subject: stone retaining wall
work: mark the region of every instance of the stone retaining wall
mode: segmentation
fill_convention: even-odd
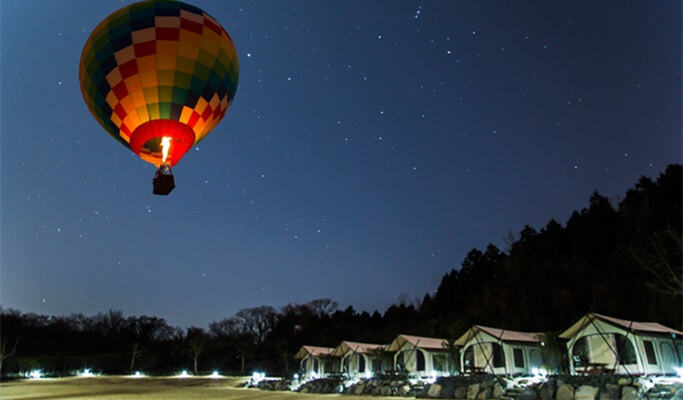
[[[309,381],[303,384],[295,390],[302,393],[339,393],[343,392],[344,388],[343,381],[341,378],[323,378]]]
[[[429,384],[397,376],[389,376],[358,380],[352,383],[339,377],[311,380],[296,387],[296,391],[303,393],[340,393],[358,395],[396,396],[426,398],[442,398],[468,400],[683,400],[683,382],[672,379],[665,383],[646,377],[631,377],[607,375],[583,376],[553,376],[544,380],[531,378],[507,378],[488,375],[464,376],[441,377],[435,383]],[[291,380],[265,380],[248,386],[266,390],[290,391],[293,385]]]
[[[473,400],[488,400],[492,399],[515,400],[669,400],[683,400],[683,383],[656,384],[652,379],[642,377],[636,378],[608,375],[598,375],[596,376],[556,376],[550,377],[546,380],[522,379],[511,379],[499,377],[491,377],[479,383],[469,383],[460,376],[442,378],[432,385],[428,385],[417,397],[426,398],[451,398]]]

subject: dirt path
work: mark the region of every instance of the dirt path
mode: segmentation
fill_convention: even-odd
[[[39,399],[50,400],[75,399],[122,400],[134,399],[153,400],[188,400],[219,399],[242,400],[261,399],[278,400],[321,400],[338,399],[349,400],[372,399],[397,399],[389,397],[304,394],[288,392],[268,392],[255,389],[247,389],[235,387],[246,378],[223,378],[219,379],[201,378],[156,378],[146,377],[140,378],[118,377],[93,377],[89,378],[67,378],[32,380],[9,382],[0,384],[0,399],[15,400]]]

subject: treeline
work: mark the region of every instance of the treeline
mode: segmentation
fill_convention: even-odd
[[[209,329],[171,327],[161,318],[144,316],[126,317],[118,310],[87,317],[77,314],[65,317],[51,317],[24,313],[14,310],[0,310],[0,367],[5,375],[38,368],[54,374],[67,374],[86,367],[106,373],[126,373],[138,370],[157,373],[173,373],[183,369],[203,373],[215,370],[232,374],[263,370],[273,374],[292,374],[299,368],[292,356],[302,344],[334,346],[345,340],[387,344],[399,333],[455,339],[474,323],[510,329],[556,333],[591,311],[627,319],[658,322],[680,329],[683,325],[683,269],[681,261],[683,178],[681,165],[670,165],[655,181],[643,176],[616,206],[598,192],[593,193],[586,208],[574,212],[564,227],[553,219],[538,231],[526,225],[518,234],[508,236],[505,250],[490,244],[484,250],[472,249],[459,267],[446,274],[434,294],[426,294],[422,300],[409,301],[404,297],[382,313],[359,312],[350,307],[341,311],[332,299],[317,299],[305,304],[290,304],[278,310],[269,306],[243,309],[233,316],[210,324]]]

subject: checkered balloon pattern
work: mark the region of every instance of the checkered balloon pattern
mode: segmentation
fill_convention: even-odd
[[[181,2],[169,0],[151,0],[132,4],[111,14],[94,29],[83,49],[79,73],[82,93],[90,111],[109,134],[145,160],[158,166],[162,164],[162,137],[171,137],[171,150],[166,163],[174,166],[187,150],[204,138],[223,117],[231,104],[237,88],[239,68],[237,54],[231,38],[217,21],[199,8]]]

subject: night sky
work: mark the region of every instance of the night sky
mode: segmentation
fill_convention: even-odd
[[[129,315],[156,315],[177,326],[205,326],[249,306],[281,306],[327,296],[356,310],[383,311],[403,293],[414,299],[436,289],[443,274],[458,266],[470,249],[493,243],[505,248],[504,237],[527,224],[540,230],[552,217],[564,224],[573,210],[584,208],[595,189],[617,203],[641,175],[656,177],[670,163],[681,163],[681,1],[566,2],[440,1],[189,1],[220,21],[234,40],[240,60],[240,79],[235,101],[218,127],[174,168],[177,188],[169,197],[152,196],[153,167],[113,140],[89,113],[79,90],[78,69],[82,47],[93,28],[104,18],[130,1],[1,1],[1,248],[0,303],[6,308],[51,315],[88,314],[118,309]]]

